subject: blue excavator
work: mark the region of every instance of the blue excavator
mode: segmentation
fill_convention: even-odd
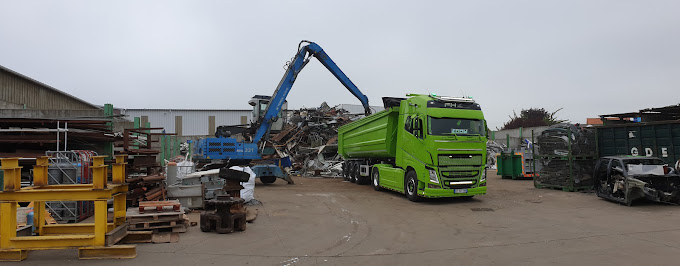
[[[262,155],[271,132],[273,124],[277,122],[287,97],[298,75],[309,62],[312,57],[316,57],[353,95],[361,101],[366,115],[371,115],[368,99],[340,69],[319,45],[313,42],[304,40],[299,43],[297,52],[293,59],[287,63],[285,73],[271,97],[260,97],[254,104],[251,99],[251,105],[254,105],[256,110],[267,105],[263,115],[257,115],[250,128],[244,130],[244,139],[240,141],[230,136],[230,131],[221,128],[217,129],[215,138],[207,138],[199,140],[196,146],[195,158],[205,162],[210,161],[214,167],[219,167],[248,164],[252,160],[262,159]],[[263,183],[273,183],[277,177],[283,179],[292,185],[292,180],[281,170],[282,162],[286,164],[285,160],[279,160],[275,163],[255,165],[252,169]]]

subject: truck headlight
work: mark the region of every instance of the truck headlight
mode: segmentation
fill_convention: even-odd
[[[480,183],[482,183],[486,181],[486,169],[484,169],[484,172],[483,170],[482,175],[480,179]]]
[[[429,176],[430,182],[436,183],[438,184],[439,182],[438,177],[436,171],[437,170],[432,169],[428,169],[429,173]]]

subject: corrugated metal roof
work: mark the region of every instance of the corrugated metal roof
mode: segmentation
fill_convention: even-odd
[[[101,109],[98,106],[90,103],[74,96],[41,82],[24,75],[17,72],[1,65],[0,64],[0,69],[22,78],[31,82],[38,84],[38,85],[68,97],[85,104],[90,106],[96,109]]]

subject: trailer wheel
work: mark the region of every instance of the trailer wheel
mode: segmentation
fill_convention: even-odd
[[[418,182],[417,175],[414,170],[409,170],[406,175],[405,188],[405,193],[407,198],[411,201],[416,202],[421,200],[421,197],[417,194],[417,190]]]
[[[374,168],[371,175],[372,178],[371,183],[372,186],[375,191],[381,191],[382,189],[380,186],[379,174],[379,170],[376,168]]]
[[[358,164],[356,163],[352,163],[350,164],[349,181],[352,183],[356,183],[358,174]]]
[[[347,162],[343,162],[342,166],[343,172],[343,178],[345,181],[349,181],[350,179],[349,175],[350,171],[349,166]]]

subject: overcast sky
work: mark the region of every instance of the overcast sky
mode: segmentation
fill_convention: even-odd
[[[284,73],[283,65],[295,54],[299,40],[316,41],[370,100],[371,105],[381,105],[383,96],[403,96],[408,93],[433,93],[452,96],[471,95],[481,104],[491,129],[502,126],[512,112],[539,106],[550,111],[564,108],[557,117],[583,123],[586,117],[678,104],[680,77],[680,1],[593,1],[317,1],[106,1],[0,1],[0,64],[94,104],[110,103],[120,108],[197,108],[242,109],[251,107],[246,102],[255,94],[271,95]],[[332,105],[359,102],[315,59],[301,73],[288,97],[289,107],[314,107],[325,101]]]

